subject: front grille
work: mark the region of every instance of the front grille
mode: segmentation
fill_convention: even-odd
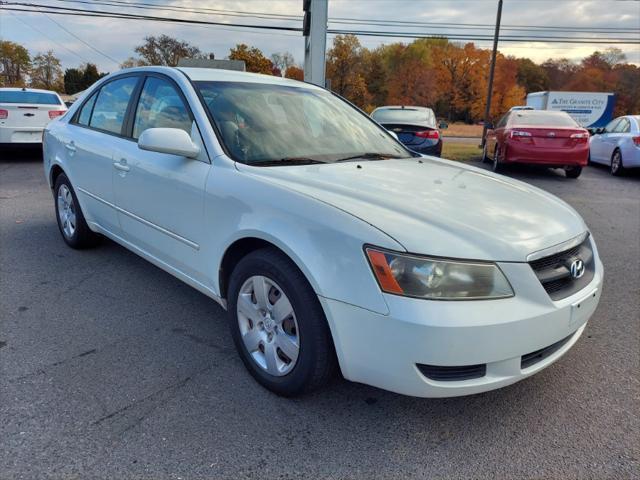
[[[581,244],[561,252],[536,260],[528,262],[552,300],[559,300],[567,297],[587,286],[593,278],[595,271],[595,260],[589,237],[587,237]],[[578,278],[574,278],[571,273],[570,269],[573,262],[578,259],[584,262],[585,270],[583,275]]]
[[[521,357],[521,369],[525,369],[543,360],[551,355],[557,351],[565,344],[569,341],[573,334],[551,345],[539,350],[532,352]]]
[[[417,364],[418,368],[423,375],[430,379],[438,381],[460,381],[484,377],[486,374],[486,364],[482,364],[462,366],[440,366]]]

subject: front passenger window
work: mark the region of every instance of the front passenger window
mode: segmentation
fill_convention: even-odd
[[[173,85],[167,81],[156,77],[149,77],[146,81],[140,97],[136,112],[133,133],[133,138],[138,139],[142,132],[150,128],[174,128],[181,129],[191,134],[192,121],[188,111],[182,99]]]

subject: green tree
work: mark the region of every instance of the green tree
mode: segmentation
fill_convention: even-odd
[[[26,48],[14,42],[1,40],[0,43],[0,86],[11,87],[23,87],[26,83],[26,77],[31,67],[31,59],[29,53]]]
[[[54,55],[52,49],[44,53],[40,53],[33,58],[30,74],[31,80],[31,86],[35,88],[41,88],[49,90],[64,91],[63,73],[60,60]]]
[[[274,72],[274,65],[270,59],[264,56],[263,52],[259,49],[255,47],[250,47],[245,44],[237,44],[235,48],[230,48],[229,60],[241,60],[245,62],[246,70],[250,72],[272,75]]]
[[[518,63],[517,80],[518,84],[525,88],[527,93],[547,90],[549,87],[549,79],[545,70],[542,66],[538,65],[528,58],[519,58]]]
[[[82,83],[83,71],[78,68],[67,68],[64,73],[64,88],[66,94],[74,94],[83,90]]]

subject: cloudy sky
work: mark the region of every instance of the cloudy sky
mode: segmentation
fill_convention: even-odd
[[[193,43],[206,52],[214,52],[217,58],[224,58],[231,47],[240,42],[257,46],[267,54],[289,50],[300,64],[303,58],[303,40],[299,32],[256,31],[228,26],[195,26],[156,22],[17,12],[0,9],[0,38],[24,44],[32,53],[52,49],[61,59],[65,68],[89,61],[97,63],[101,71],[115,71],[120,62],[133,54],[133,48],[141,43],[145,36],[165,33]],[[421,33],[451,35],[491,35],[496,13],[497,0],[329,0],[329,28]],[[637,41],[640,37],[640,0],[504,0],[502,23],[505,28],[501,34],[511,36],[581,37],[595,40],[631,38]],[[301,27],[301,20],[247,17],[189,12],[189,8],[225,11],[261,13],[301,16],[303,0],[116,0],[121,4],[126,2],[151,5],[182,7],[179,11],[145,10],[97,4],[108,0],[28,0],[27,3],[80,9],[123,12],[172,18],[182,18],[218,22]],[[568,44],[541,42],[502,42],[499,48],[504,53],[542,61],[551,57],[565,57],[578,60],[597,49],[605,49],[612,44]],[[363,36],[360,40],[364,46],[371,48],[394,41],[411,41],[406,39]],[[640,44],[619,46],[633,63],[640,64]],[[407,21],[424,23],[407,26],[395,24],[379,25],[380,20],[387,22]],[[377,24],[353,24],[351,19],[378,20]],[[474,42],[481,47],[491,47],[489,39]],[[536,26],[535,30],[516,30],[520,26]]]

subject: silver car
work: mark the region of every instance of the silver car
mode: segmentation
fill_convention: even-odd
[[[630,115],[616,118],[610,122],[604,129],[596,131],[594,135],[590,138],[590,161],[594,163],[604,164],[610,166],[610,170],[613,175],[622,175],[626,169],[640,167],[640,115]]]

